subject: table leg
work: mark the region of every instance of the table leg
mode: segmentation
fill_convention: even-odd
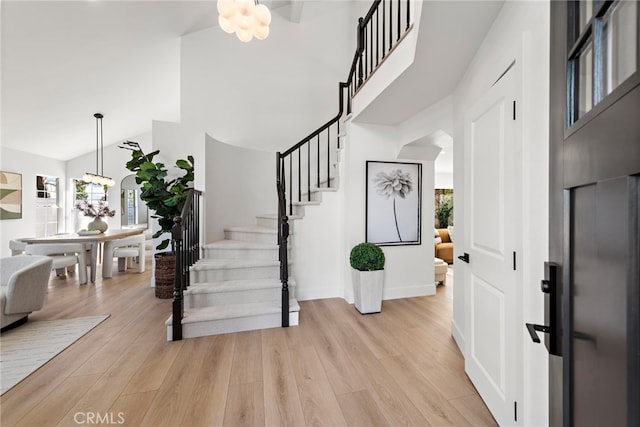
[[[90,281],[95,284],[96,278],[97,256],[97,247],[99,243],[97,242],[92,242],[91,244],[90,257],[90,268],[91,272]]]
[[[113,263],[113,241],[106,241],[103,246],[102,255],[103,256],[102,261],[102,275],[103,279],[112,277]]]

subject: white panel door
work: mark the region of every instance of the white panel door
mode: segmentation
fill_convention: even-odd
[[[521,244],[521,143],[516,131],[516,69],[511,69],[465,114],[465,196],[464,219],[466,226],[464,249],[469,255],[469,264],[464,268],[466,289],[466,312],[465,367],[467,373],[495,418],[500,425],[517,425],[517,402],[520,372],[518,365],[521,341],[520,335],[519,294],[520,281],[516,270]]]

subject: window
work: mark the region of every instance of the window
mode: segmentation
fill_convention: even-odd
[[[74,179],[72,181],[72,188],[74,189],[73,200],[73,212],[72,219],[73,231],[77,232],[82,229],[86,229],[89,222],[90,222],[94,219],[86,216],[76,207],[78,203],[82,203],[97,204],[102,201],[105,206],[108,206],[107,197],[107,186],[93,183],[88,183],[82,180]]]
[[[613,1],[593,0],[580,0],[572,3],[573,10],[569,13],[569,49],[567,73],[568,83],[567,103],[568,107],[567,127],[571,126],[595,107],[638,70],[637,40],[638,22],[638,6],[636,1],[622,0]]]
[[[58,193],[58,178],[48,176],[36,175],[36,237],[44,237],[58,233],[59,214]]]

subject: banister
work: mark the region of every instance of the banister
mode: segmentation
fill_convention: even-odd
[[[183,292],[189,286],[189,278],[190,268],[194,263],[198,261],[200,255],[199,222],[199,199],[202,193],[198,190],[192,188],[188,190],[184,206],[181,211],[181,215],[174,218],[174,224],[171,231],[172,237],[172,247],[175,254],[175,265],[174,288],[172,310],[172,340],[176,341],[182,339],[182,321],[184,310]]]
[[[336,116],[332,118],[317,129],[285,151],[276,153],[276,186],[278,197],[278,237],[280,268],[280,279],[282,283],[282,327],[289,326],[288,299],[288,255],[287,251],[289,231],[289,218],[287,214],[288,207],[289,215],[293,215],[293,197],[297,192],[297,202],[302,202],[303,185],[306,192],[306,202],[311,202],[312,178],[314,179],[316,189],[321,187],[321,176],[320,157],[325,152],[321,148],[321,135],[326,132],[326,186],[331,187],[331,165],[331,127],[336,124],[335,140],[337,149],[341,148],[340,141],[343,136],[340,131],[340,121],[345,112],[345,95],[347,99],[346,113],[351,114],[351,99],[368,79],[391,51],[402,40],[401,33],[410,31],[411,7],[411,0],[374,0],[366,15],[358,19],[357,32],[357,45],[346,81],[339,83],[339,110]],[[402,29],[401,20],[402,3],[406,3],[406,27]],[[312,177],[312,146],[315,142],[314,150],[316,170]],[[289,176],[289,203],[287,207],[287,172]],[[306,165],[302,163],[303,148],[306,144],[305,160]],[[382,34],[380,35],[380,21],[382,21]],[[302,174],[303,166],[307,168],[306,173]],[[389,2],[388,12],[384,3]],[[372,23],[375,15],[375,29]],[[294,176],[294,167],[297,167],[297,172]],[[395,31],[398,36],[394,42]],[[397,7],[394,15],[394,3]],[[385,41],[388,35],[388,47]],[[297,160],[293,162],[297,151]],[[383,13],[380,20],[380,9]],[[307,180],[303,184],[303,176]],[[294,194],[294,185],[297,190]]]

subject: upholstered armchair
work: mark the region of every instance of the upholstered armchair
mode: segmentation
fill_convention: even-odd
[[[449,264],[453,263],[453,243],[451,240],[448,229],[437,229],[438,235],[435,240],[435,257],[443,260]]]
[[[30,313],[42,308],[46,295],[52,264],[52,259],[46,256],[19,255],[0,259],[0,307],[1,329],[15,323],[25,321]]]

